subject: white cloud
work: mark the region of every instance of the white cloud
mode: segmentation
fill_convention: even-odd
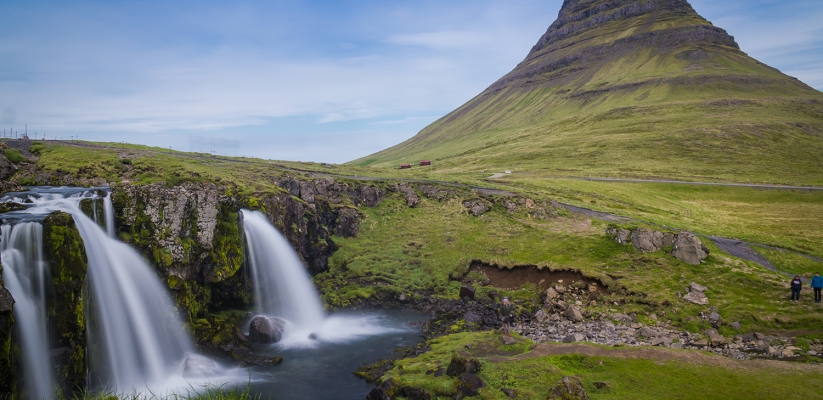
[[[389,43],[401,45],[411,45],[427,47],[439,50],[468,50],[490,44],[493,41],[491,36],[487,34],[478,32],[469,32],[442,31],[438,32],[427,32],[411,34],[401,34],[392,36],[385,41]]]

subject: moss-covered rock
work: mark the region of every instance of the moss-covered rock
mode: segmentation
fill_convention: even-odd
[[[53,298],[49,302],[47,313],[55,332],[57,332],[56,342],[57,354],[55,362],[57,381],[68,391],[84,387],[86,372],[86,348],[85,281],[88,262],[83,241],[72,217],[64,212],[55,212],[46,217],[43,223],[44,253],[51,269],[53,293]]]

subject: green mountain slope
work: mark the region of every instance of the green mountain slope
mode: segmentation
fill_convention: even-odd
[[[744,54],[731,36],[696,13],[686,0],[565,0],[558,17],[523,62],[476,97],[397,146],[351,162],[357,165],[387,166],[431,158],[440,171],[489,171],[506,169],[536,171],[559,175],[584,175],[768,181],[814,184],[823,184],[819,163],[823,152],[823,93]]]

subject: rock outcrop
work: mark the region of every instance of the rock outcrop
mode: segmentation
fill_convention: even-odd
[[[5,398],[11,398],[14,382],[20,378],[17,374],[18,369],[14,367],[12,348],[12,336],[14,320],[13,313],[14,300],[9,291],[5,288],[2,276],[2,264],[0,264],[0,397]]]
[[[546,399],[557,400],[588,400],[589,398],[582,383],[578,378],[570,376],[565,376],[558,381],[550,390],[549,395]]]
[[[708,256],[709,250],[700,240],[697,236],[692,233],[686,232],[680,232],[677,236],[672,254],[675,257],[691,265],[697,265]]]

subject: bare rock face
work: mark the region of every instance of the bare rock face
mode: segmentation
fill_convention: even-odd
[[[708,248],[703,244],[697,236],[692,233],[686,232],[682,232],[677,235],[672,254],[675,257],[691,265],[697,265],[708,256],[709,252]]]
[[[0,180],[4,181],[14,174],[18,170],[18,166],[9,161],[4,154],[0,153]]]
[[[285,321],[279,318],[271,317],[259,316],[252,319],[248,337],[250,342],[255,343],[275,343],[280,341],[285,328]]]
[[[468,200],[463,202],[463,206],[469,209],[471,214],[476,217],[479,217],[490,209],[484,200]]]
[[[470,284],[466,284],[461,286],[461,288],[459,292],[459,298],[463,299],[467,299],[471,300],[475,298],[476,289],[471,285]]]

